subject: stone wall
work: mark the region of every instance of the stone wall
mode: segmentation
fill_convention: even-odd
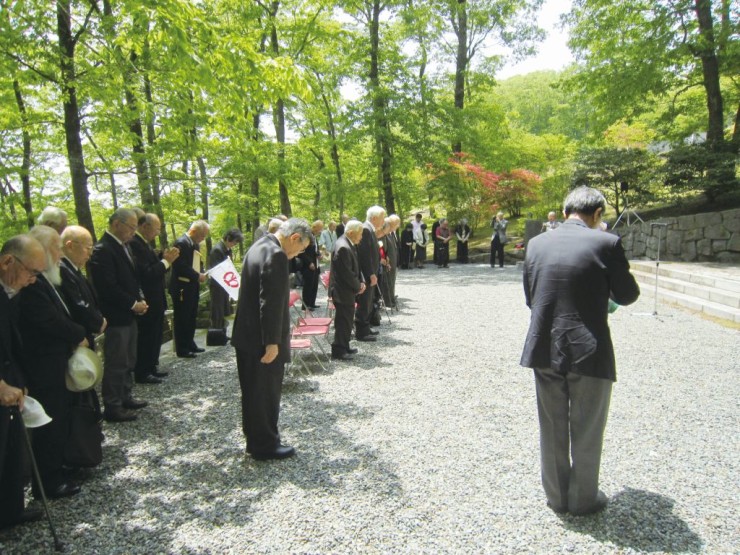
[[[613,232],[622,236],[625,250],[628,258],[643,258],[656,259],[660,240],[660,259],[676,261],[702,261],[734,263],[740,263],[740,208],[725,211],[658,219],[625,227],[621,225]],[[658,223],[667,224],[666,226],[652,225]]]

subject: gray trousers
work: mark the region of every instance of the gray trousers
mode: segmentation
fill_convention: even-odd
[[[540,429],[541,469],[543,487],[550,506],[557,510],[576,512],[587,510],[597,501],[599,473],[603,439],[609,408],[612,385],[610,380],[594,378],[571,373],[564,376],[550,369],[534,369]]]
[[[124,401],[132,397],[132,373],[135,369],[137,354],[137,323],[135,319],[129,326],[110,326],[105,330],[104,351],[104,372],[102,382],[102,391],[104,404],[106,409],[120,407]]]

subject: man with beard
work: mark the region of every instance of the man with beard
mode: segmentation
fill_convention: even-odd
[[[350,339],[355,309],[355,299],[358,294],[362,294],[365,290],[366,286],[362,280],[356,250],[356,245],[361,239],[363,228],[363,224],[357,220],[350,220],[345,225],[345,233],[337,239],[332,255],[329,287],[328,292],[335,306],[334,331],[334,337],[331,356],[333,360],[351,360],[351,355],[358,351],[350,347]]]
[[[66,478],[63,467],[65,450],[69,432],[69,423],[72,394],[67,389],[65,379],[68,361],[77,345],[88,346],[85,328],[73,321],[70,310],[54,286],[61,286],[62,280],[59,266],[62,254],[61,238],[55,230],[47,226],[36,226],[28,233],[44,247],[47,259],[47,269],[38,276],[36,281],[22,290],[19,301],[19,327],[23,344],[23,364],[28,383],[29,395],[38,400],[52,419],[50,423],[35,430],[33,436],[33,449],[42,483],[47,496],[54,498],[66,497],[79,493],[80,487]],[[40,494],[34,482],[34,496],[38,499]]]
[[[23,409],[25,381],[20,363],[20,339],[17,327],[17,309],[18,291],[35,282],[38,274],[46,269],[46,257],[42,246],[34,239],[25,234],[9,238],[0,249],[0,501],[0,528],[40,519],[44,513],[38,510],[24,510],[23,457],[23,421],[18,412]]]
[[[132,397],[132,381],[131,374],[135,368],[137,351],[137,317],[146,313],[148,308],[139,284],[132,255],[127,245],[137,231],[137,221],[135,211],[125,208],[118,208],[109,219],[109,228],[94,247],[89,266],[90,272],[101,310],[108,323],[104,345],[104,373],[102,383],[105,419],[110,422],[123,422],[137,419],[135,411],[148,405]]]
[[[205,282],[207,275],[202,270],[199,247],[200,243],[209,235],[209,224],[203,220],[198,220],[192,223],[188,231],[175,241],[174,247],[178,248],[180,254],[177,259],[173,262],[169,288],[174,314],[174,338],[177,356],[184,358],[195,358],[196,354],[206,350],[197,346],[194,340],[200,289],[200,284]]]
[[[359,265],[367,288],[358,298],[355,316],[355,336],[358,341],[375,341],[374,336],[379,333],[371,329],[371,319],[373,311],[373,300],[378,280],[377,275],[380,263],[380,255],[376,232],[383,227],[386,211],[381,206],[372,206],[367,211],[361,239],[357,248]]]
[[[160,258],[150,244],[161,232],[161,223],[157,214],[149,213],[139,218],[137,232],[128,244],[134,259],[138,279],[149,309],[137,319],[137,354],[134,374],[136,383],[145,384],[159,384],[168,373],[158,371],[159,358],[161,347],[165,311],[167,307],[165,289],[165,275],[171,265],[179,257],[179,249],[173,247],[165,250]]]
[[[311,229],[305,220],[293,218],[283,223],[274,235],[268,234],[254,243],[247,253],[243,264],[239,298],[231,341],[236,350],[237,364],[242,397],[242,425],[247,444],[245,451],[257,460],[284,459],[296,454],[293,447],[282,444],[278,428],[281,395],[285,364],[290,361],[290,332],[291,324],[289,312],[289,261],[304,250],[312,238]]]

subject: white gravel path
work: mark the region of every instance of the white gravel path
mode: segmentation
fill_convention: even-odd
[[[352,363],[333,363],[328,372],[316,372],[307,380],[289,379],[284,390],[281,426],[284,440],[297,448],[298,456],[286,461],[259,463],[243,456],[237,375],[231,347],[209,349],[195,360],[172,360],[171,375],[162,386],[137,386],[137,395],[151,402],[135,424],[106,425],[105,460],[74,498],[52,502],[51,509],[68,554],[346,553],[740,553],[738,420],[740,332],[663,305],[655,319],[649,297],[610,316],[619,367],[603,455],[602,487],[612,500],[606,512],[590,518],[559,517],[547,509],[539,481],[538,435],[533,377],[517,365],[528,321],[518,269],[498,270],[482,264],[400,272],[397,289],[404,307],[385,319],[377,344],[358,344],[360,352]],[[0,553],[52,553],[48,528],[44,521],[0,532]]]

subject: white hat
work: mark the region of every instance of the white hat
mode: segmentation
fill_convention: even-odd
[[[92,350],[86,347],[78,346],[68,362],[68,367],[66,375],[66,386],[69,391],[76,392],[80,392],[89,390],[99,383],[102,378],[103,370],[101,361],[97,354]]]
[[[24,403],[24,407],[21,414],[23,418],[24,423],[27,428],[35,428],[40,427],[48,423],[52,420],[46,413],[41,403],[29,396],[25,396]]]

